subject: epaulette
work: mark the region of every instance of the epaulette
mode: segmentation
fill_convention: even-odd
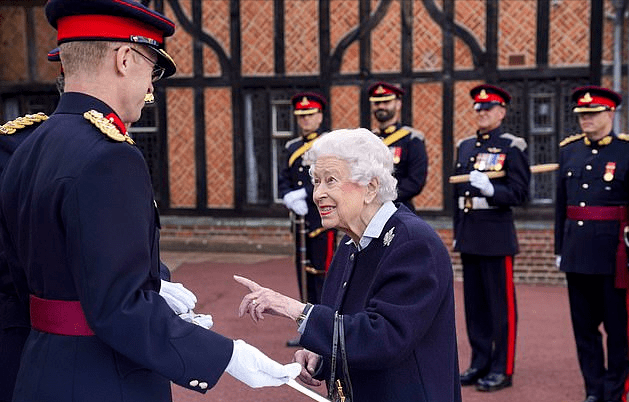
[[[519,150],[523,152],[527,149],[527,145],[526,141],[522,138],[509,133],[505,133],[500,136],[500,137],[511,141],[510,146],[511,147],[515,147],[519,149]]]
[[[135,144],[133,140],[127,135],[121,133],[117,127],[108,119],[101,113],[94,110],[89,110],[83,114],[84,118],[91,122],[93,124],[104,134],[109,138],[115,141],[120,142],[127,142],[130,144]]]
[[[624,141],[629,141],[629,135],[624,133],[620,133],[622,134],[617,134],[617,138]]]
[[[571,143],[579,140],[586,136],[587,135],[583,133],[581,134],[577,134],[567,137],[560,142],[559,146],[562,147]]]
[[[458,141],[456,145],[456,148],[459,148],[461,144],[467,140],[474,139],[477,137],[475,136],[470,136],[465,138],[464,138]]]
[[[295,138],[290,140],[285,143],[285,148],[287,149],[293,144],[301,140],[301,137],[297,137]]]
[[[409,126],[403,126],[402,128],[409,130],[411,138],[417,138],[421,140],[421,141],[425,141],[425,137],[424,133]]]
[[[0,135],[9,135],[13,134],[17,131],[26,127],[31,126],[36,123],[39,123],[48,119],[48,116],[42,112],[35,114],[28,114],[26,115],[7,122],[0,127]]]

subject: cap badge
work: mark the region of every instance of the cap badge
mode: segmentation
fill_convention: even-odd
[[[305,96],[304,96],[301,101],[300,104],[304,106],[308,105],[309,102],[307,97]]]
[[[127,142],[130,144],[134,144],[134,141],[127,135],[122,134],[114,124],[101,113],[94,110],[90,110],[83,114],[84,118],[91,122],[93,124],[104,134],[109,138],[115,141],[120,142]]]
[[[478,96],[479,99],[488,99],[489,96],[488,96],[487,92],[483,89]]]
[[[590,103],[594,100],[593,99],[588,91],[580,100],[579,98],[579,102],[586,103]]]
[[[384,235],[383,240],[383,244],[385,247],[390,245],[395,235],[394,232],[395,227],[393,227]]]
[[[613,180],[616,167],[616,163],[614,162],[608,162],[606,165],[605,169],[605,173],[603,177],[603,181],[609,182]]]
[[[376,94],[381,94],[385,93],[385,92],[384,88],[380,85],[381,86],[378,86],[374,92]]]

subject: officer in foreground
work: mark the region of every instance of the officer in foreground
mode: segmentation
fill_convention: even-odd
[[[568,137],[560,143],[560,167],[557,178],[555,237],[555,248],[559,269],[566,273],[571,315],[579,362],[585,384],[586,402],[624,402],[629,380],[627,309],[627,290],[629,283],[627,268],[626,232],[628,227],[627,208],[629,201],[629,136],[613,132],[614,112],[623,99],[620,95],[606,88],[594,86],[587,86],[574,89],[572,96],[574,110],[583,133]],[[600,328],[602,323],[607,336],[605,353]]]
[[[405,90],[397,86],[384,82],[376,82],[368,88],[369,100],[371,104],[371,110],[377,122],[378,126],[374,131],[390,149],[393,155],[395,167],[394,176],[398,181],[398,198],[394,201],[403,203],[412,211],[416,211],[412,199],[420,194],[426,183],[428,168],[428,158],[425,146],[425,138],[423,133],[411,127],[401,125],[402,96]]]
[[[296,266],[300,293],[302,301],[315,304],[320,302],[321,293],[325,276],[336,247],[336,229],[327,230],[323,228],[318,210],[313,201],[313,183],[308,171],[309,166],[303,164],[303,155],[323,133],[322,127],[323,113],[327,103],[323,95],[313,92],[302,92],[294,95],[291,100],[298,127],[299,137],[287,142],[285,148],[287,159],[286,163],[280,174],[278,186],[279,194],[287,208],[299,216],[304,216],[306,228],[305,240],[306,258],[306,266],[302,263],[300,253],[296,252]],[[302,289],[301,277],[302,269],[306,269],[306,289]],[[297,232],[295,236],[296,251],[300,250],[302,242]],[[298,339],[288,341],[288,346],[298,346]],[[295,231],[301,230],[297,226]]]
[[[478,391],[495,391],[511,386],[514,369],[517,316],[513,269],[514,256],[519,251],[512,211],[512,207],[522,205],[528,198],[530,172],[524,139],[503,132],[502,125],[511,97],[505,90],[496,86],[484,84],[473,88],[470,92],[477,118],[477,131],[475,135],[461,141],[457,146],[455,175],[470,173],[470,182],[455,185],[454,250],[460,252],[463,267],[465,312],[468,336],[472,351],[470,367],[462,373],[460,379],[463,386],[475,385]],[[486,172],[505,171],[505,177],[490,180]]]
[[[119,0],[50,0],[45,8],[48,21],[56,28],[65,75],[65,91],[54,114],[26,139],[9,160],[0,187],[0,236],[19,298],[30,301],[31,331],[22,355],[13,401],[171,401],[170,381],[201,393],[214,386],[224,371],[253,387],[280,385],[299,374],[299,365],[281,365],[241,340],[234,341],[179,318],[160,295],[160,276],[158,220],[148,171],[143,157],[126,132],[125,125],[139,119],[146,93],[152,93],[154,81],[175,73],[175,64],[163,48],[164,38],[174,33],[173,22],[136,2]]]

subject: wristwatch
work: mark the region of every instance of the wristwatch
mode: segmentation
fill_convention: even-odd
[[[296,321],[297,325],[300,326],[306,318],[310,310],[312,309],[313,305],[314,304],[308,303],[307,303],[303,310],[297,318]]]

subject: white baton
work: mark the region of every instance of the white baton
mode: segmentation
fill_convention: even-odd
[[[321,402],[330,402],[330,400],[322,396],[308,388],[300,384],[293,379],[290,379],[286,384],[294,389],[316,401]]]

